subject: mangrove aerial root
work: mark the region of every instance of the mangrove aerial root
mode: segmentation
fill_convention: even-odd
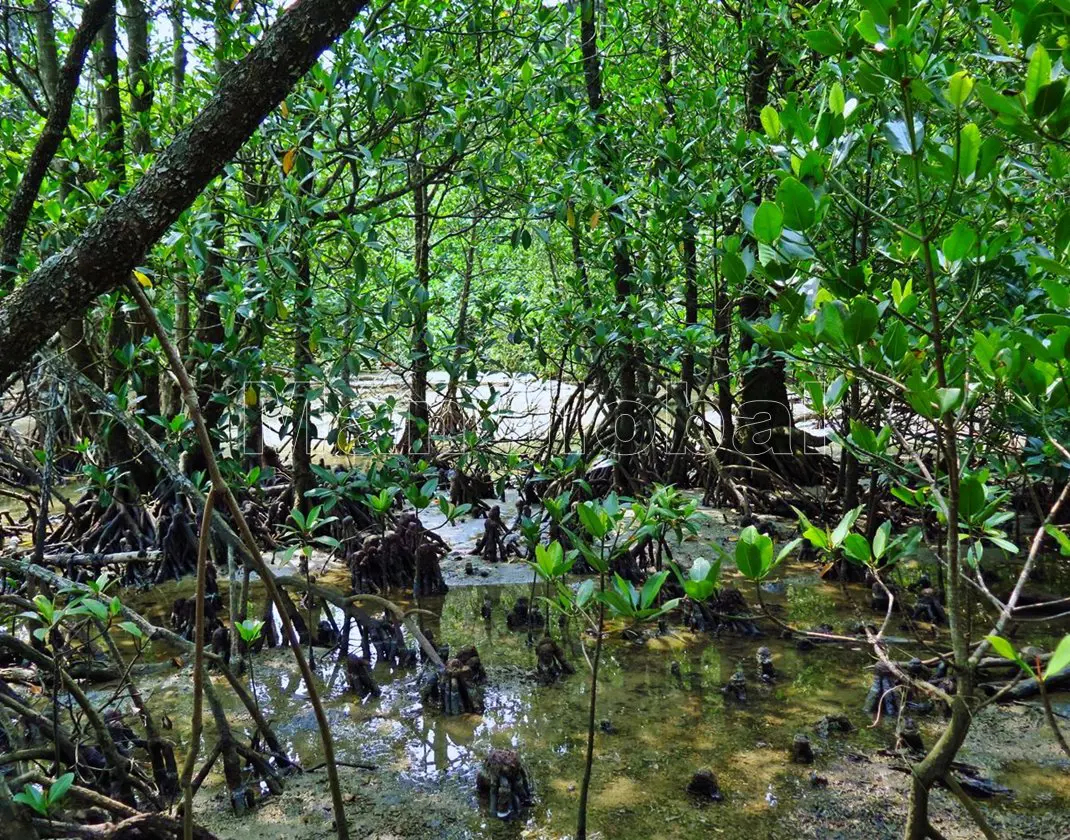
[[[720,789],[717,778],[713,771],[704,767],[693,774],[687,786],[687,792],[700,801],[706,802],[723,800],[723,794]]]
[[[477,777],[477,789],[481,795],[487,795],[488,810],[500,819],[507,820],[518,817],[523,808],[532,803],[532,792],[528,776],[516,751],[504,749],[494,749],[489,752]]]

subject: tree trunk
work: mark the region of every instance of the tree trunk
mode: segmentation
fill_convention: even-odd
[[[773,429],[792,426],[786,382],[786,367],[783,360],[767,351],[760,351],[753,364],[743,372],[739,425],[747,430],[740,444],[752,453],[762,453],[774,443]],[[746,125],[749,130],[756,131],[761,129],[760,113],[768,102],[770,81],[778,60],[765,41],[758,40],[752,52],[748,72],[747,89]],[[743,297],[739,302],[740,316],[743,320],[753,320],[768,316],[770,301],[768,295]],[[741,336],[740,347],[745,354],[755,347],[754,339],[745,332]]]
[[[668,479],[675,484],[686,483],[688,472],[688,459],[686,449],[688,424],[692,411],[691,403],[695,387],[695,356],[689,348],[681,358],[681,373],[677,392],[672,443],[669,455],[671,465]],[[682,225],[681,238],[685,284],[684,300],[685,314],[685,327],[698,324],[698,279],[697,228],[688,206],[686,217]],[[673,76],[673,61],[669,36],[671,24],[663,4],[659,9],[659,52],[661,68],[660,82],[668,123],[675,128],[677,122],[674,96],[672,92]]]
[[[132,118],[131,147],[135,155],[146,155],[151,149],[151,138],[148,122],[154,95],[150,65],[148,16],[142,0],[124,0],[127,41],[127,74]]]
[[[721,423],[721,438],[719,447],[722,451],[731,452],[735,449],[734,401],[732,392],[731,373],[732,335],[731,301],[727,288],[727,280],[722,273],[718,278],[715,296],[714,328],[719,340],[719,346],[716,353],[715,370],[717,386],[718,413]]]
[[[246,470],[264,466],[264,453],[262,397],[262,381],[264,366],[264,344],[268,330],[264,322],[264,308],[262,299],[253,303],[254,309],[249,321],[248,334],[243,340],[243,349],[254,354],[250,364],[245,368],[247,377],[243,396],[244,410],[244,466]],[[257,178],[253,172],[247,171],[245,177],[246,186],[244,193],[246,212],[253,212],[265,199],[267,191],[263,180]],[[257,247],[244,239],[238,247],[237,259],[241,266],[257,260]]]
[[[628,337],[621,344],[619,372],[619,392],[611,402],[610,409],[615,440],[615,483],[621,488],[633,488],[637,483],[635,448],[637,414],[639,410],[637,380],[640,348]],[[609,145],[602,87],[602,72],[598,49],[594,1],[582,0],[579,5],[580,19],[580,43],[588,107],[594,117],[597,129],[595,151],[602,169],[602,179],[615,196],[621,193],[613,168],[613,154]],[[614,245],[612,271],[616,301],[620,305],[626,305],[631,294],[633,269],[622,205],[618,204],[608,211]],[[624,324],[624,332],[628,336],[628,326]]]
[[[459,387],[460,369],[464,356],[468,349],[467,326],[469,303],[476,254],[478,216],[470,235],[470,239],[465,252],[465,266],[461,292],[459,300],[457,321],[454,336],[454,348],[451,361],[452,365],[445,394],[444,402],[448,405],[456,402],[457,392]]]
[[[743,373],[740,413],[740,428],[746,430],[740,444],[752,452],[760,452],[773,444],[773,429],[790,427],[792,423],[787,390],[785,365],[784,360],[766,351],[759,351],[759,355]],[[769,314],[769,299],[748,294],[739,301],[740,317],[744,320],[756,320]],[[748,332],[742,332],[740,340],[741,351],[746,354],[756,346],[753,338]]]
[[[56,94],[60,84],[59,75],[58,51],[55,31],[53,10],[50,0],[39,0],[34,11],[35,28],[37,39],[37,67],[50,115],[56,104]]]
[[[125,179],[124,133],[119,83],[119,68],[117,48],[116,14],[112,10],[105,18],[98,37],[96,60],[96,68],[99,79],[96,102],[98,131],[104,134],[109,177],[109,188],[117,193]]]
[[[46,261],[14,292],[0,303],[0,382],[22,366],[69,318],[81,314],[98,295],[123,283],[150,248],[226,164],[323,51],[348,25],[365,4],[364,0],[302,0],[285,11],[250,53],[221,79],[211,100],[155,161],[152,167],[133,189],[96,218],[70,247]]]
[[[185,32],[184,10],[182,4],[183,0],[172,0],[169,16],[172,28],[173,41],[172,62],[172,108],[176,111],[181,99],[184,90],[187,61],[187,52],[184,44]]]
[[[109,179],[109,201],[118,200],[126,178],[126,168],[124,135],[117,41],[116,16],[112,10],[104,20],[99,32],[96,56],[96,70],[99,77],[96,105],[97,131],[104,136]],[[111,314],[103,352],[106,390],[116,394],[129,385],[129,371],[117,352],[133,344],[130,317],[122,309],[122,293],[116,296]],[[157,481],[154,471],[135,455],[134,448],[125,430],[119,425],[109,424],[104,442],[110,463],[128,472],[133,484],[131,490],[150,491]]]
[[[142,0],[124,0],[127,41],[127,82],[129,93],[131,117],[131,150],[135,156],[147,156],[152,147],[149,123],[154,94],[151,72],[149,46],[149,25],[146,10]],[[161,402],[159,369],[153,358],[151,365],[139,364],[139,379],[137,390],[142,399],[139,407],[149,416],[160,414]],[[140,348],[148,331],[143,319],[136,310],[129,316],[130,338],[136,348]]]
[[[172,115],[178,113],[184,91],[187,55],[184,43],[185,31],[183,0],[173,0],[169,12],[172,34],[172,76],[171,105]],[[178,266],[173,278],[174,286],[174,342],[181,359],[187,366],[190,355],[190,335],[189,280],[183,266]],[[172,378],[165,376],[160,378],[160,396],[162,413],[168,418],[182,411],[180,388]]]
[[[213,395],[222,392],[224,385],[224,368],[214,356],[222,356],[222,349],[226,342],[226,332],[219,304],[209,297],[223,284],[222,273],[226,245],[225,230],[226,217],[217,198],[210,217],[210,230],[206,238],[205,263],[198,281],[195,297],[201,301],[194,332],[199,347],[203,348],[205,365],[200,375],[195,378],[198,400],[210,430],[218,433],[226,405],[221,401],[213,399]],[[214,440],[218,450],[218,436]]]
[[[294,503],[303,513],[307,513],[310,506],[306,494],[312,487],[309,382],[307,368],[315,362],[310,344],[312,310],[314,300],[309,253],[310,243],[306,240],[301,243],[301,252],[298,257],[297,281],[295,291],[294,378],[293,434],[293,475]],[[302,230],[302,239],[307,234]]]
[[[428,327],[430,238],[430,218],[427,186],[423,182],[423,168],[418,163],[413,166],[414,196],[414,249],[416,280],[415,300],[411,338],[412,377],[407,421],[403,441],[403,450],[412,455],[429,455],[431,451],[428,404],[427,399],[429,363]]]

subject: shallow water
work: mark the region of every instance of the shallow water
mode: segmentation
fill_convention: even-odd
[[[760,638],[714,637],[672,629],[636,644],[611,631],[607,641],[598,688],[598,720],[608,720],[614,733],[597,732],[589,823],[612,838],[695,837],[695,832],[733,837],[791,837],[786,816],[811,797],[810,772],[892,745],[892,722],[873,729],[861,707],[868,688],[871,659],[867,646],[818,646],[805,653],[770,632]],[[517,597],[531,595],[529,584],[453,587],[446,597],[420,600],[423,625],[454,650],[476,643],[489,677],[484,693],[485,714],[449,718],[421,709],[414,669],[397,671],[384,662],[373,665],[383,696],[363,702],[348,694],[335,655],[316,650],[316,662],[340,762],[374,762],[380,774],[395,774],[401,784],[385,795],[384,804],[414,813],[421,807],[406,791],[446,798],[464,815],[447,836],[565,837],[573,831],[584,758],[589,681],[579,636],[566,632],[563,642],[577,673],[548,688],[530,680],[536,658],[525,633],[506,630],[505,615]],[[306,767],[322,761],[314,717],[287,650],[273,650],[255,657],[256,696],[289,751]],[[788,620],[803,626],[829,620],[839,631],[860,617],[851,604],[866,593],[821,582],[811,566],[787,566],[763,597]],[[521,822],[505,824],[488,816],[475,797],[475,774],[484,755],[493,747],[517,748],[535,785],[536,802]],[[997,781],[1017,789],[1017,797],[985,806],[1015,812],[1036,808],[1056,812],[1070,810],[1070,785],[1043,780],[1052,765],[1031,763],[1029,755],[1006,754],[1007,764],[980,751],[967,757],[984,765]],[[188,668],[151,680],[154,708],[168,710],[182,746],[191,698]],[[692,772],[709,767],[719,778],[726,801],[699,807],[684,791]],[[155,620],[163,621],[162,606],[189,584],[170,584],[134,598]],[[848,714],[855,726],[854,733],[821,739],[812,727],[825,714]],[[791,764],[789,752],[794,733],[808,733],[818,756],[814,767]],[[769,687],[757,680],[754,652],[763,643],[772,649],[779,679]],[[748,680],[748,702],[742,706],[719,691],[741,662]],[[494,569],[514,580],[529,573],[519,564]],[[939,720],[919,719],[928,743],[936,736]],[[234,722],[248,726],[248,716],[228,699]],[[479,615],[485,595],[494,603],[489,623]],[[444,562],[455,580],[464,558]],[[210,777],[206,790],[218,789],[222,780]],[[1052,627],[1031,631],[1050,638]],[[672,662],[679,662],[679,680],[671,673]],[[157,645],[156,657],[170,653]],[[355,632],[351,649],[360,649]]]

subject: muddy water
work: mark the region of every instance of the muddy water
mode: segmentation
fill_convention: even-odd
[[[765,837],[895,837],[905,803],[907,775],[894,768],[903,762],[879,754],[894,743],[891,721],[874,728],[861,711],[873,658],[863,646],[819,646],[804,652],[770,632],[760,639],[700,636],[673,629],[636,643],[610,633],[599,682],[598,717],[610,731],[597,733],[589,822],[606,838]],[[489,674],[483,715],[446,718],[420,708],[414,669],[398,671],[379,661],[373,666],[383,696],[363,702],[348,693],[334,653],[315,651],[339,761],[375,764],[376,771],[346,770],[342,775],[359,837],[567,837],[573,832],[584,755],[589,678],[581,646],[590,642],[553,624],[578,672],[557,685],[543,688],[529,679],[536,660],[525,634],[506,630],[505,615],[517,597],[530,595],[529,572],[521,565],[497,566],[489,578],[463,575],[464,557],[444,561],[451,591],[443,598],[421,600],[424,626],[454,649],[476,643]],[[978,722],[962,755],[1017,795],[984,805],[1006,836],[1058,837],[1062,821],[1070,832],[1070,770],[1036,710],[1024,706]],[[208,779],[200,819],[222,837],[322,837],[330,834],[329,800],[322,772],[295,782],[281,800],[266,803],[254,816],[238,822],[229,815],[218,777]],[[314,718],[287,650],[258,655],[253,670],[257,698],[292,755],[307,768],[322,762]],[[822,583],[812,566],[795,564],[766,586],[765,600],[798,627],[828,622],[841,631],[860,619],[865,592]],[[474,795],[474,777],[483,756],[494,746],[518,749],[535,784],[536,801],[523,820],[505,825],[487,815]],[[188,666],[148,681],[155,708],[168,710],[178,742],[184,749],[191,691]],[[699,768],[713,769],[720,781],[726,801],[701,807],[684,792],[689,776]],[[936,796],[936,809],[947,837],[975,837],[957,804]],[[131,599],[160,622],[165,604],[189,584],[172,584]],[[812,727],[825,714],[848,714],[856,731],[823,740]],[[771,648],[780,679],[768,687],[757,679],[754,653],[762,643]],[[808,733],[818,756],[814,766],[791,764],[789,750],[793,735]],[[748,703],[727,699],[720,690],[741,662],[748,680]],[[446,536],[456,545],[467,546],[478,529],[469,524]],[[928,744],[939,734],[939,720],[918,719]],[[248,716],[229,702],[232,720],[248,731]],[[1047,641],[1058,628],[1033,627],[1030,638]],[[703,536],[731,540],[727,530],[715,525]],[[494,611],[488,623],[479,616],[485,596]],[[677,549],[684,556],[703,550],[700,541]],[[812,785],[813,771],[830,781],[827,788]],[[152,654],[160,659],[171,653],[159,647]],[[901,648],[901,657],[924,652]],[[752,603],[754,593],[737,581]],[[343,579],[330,571],[323,580]]]

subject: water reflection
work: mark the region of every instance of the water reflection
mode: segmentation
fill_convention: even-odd
[[[637,645],[614,637],[607,645],[599,688],[598,718],[608,726],[598,730],[590,812],[607,837],[688,837],[708,833],[708,816],[682,793],[691,773],[704,766],[716,771],[727,799],[716,807],[716,824],[729,836],[769,836],[775,817],[808,791],[808,769],[788,763],[788,749],[795,732],[812,732],[813,724],[825,714],[848,714],[860,730],[847,741],[815,742],[819,754],[887,746],[887,733],[869,729],[860,708],[868,686],[869,650],[819,645],[807,652],[775,636],[756,638],[697,636],[679,629]],[[532,836],[561,837],[572,831],[583,762],[589,686],[579,636],[573,631],[561,641],[578,673],[549,688],[534,683],[535,652],[525,633],[507,630],[504,617],[519,597],[530,597],[529,585],[454,588],[445,597],[420,599],[420,624],[453,650],[475,643],[489,678],[484,690],[485,714],[448,717],[424,712],[419,699],[418,668],[400,669],[372,650],[372,672],[382,696],[363,700],[349,693],[337,652],[314,651],[339,761],[369,762],[419,788],[459,797],[471,805],[472,829],[482,836],[519,831],[487,820],[475,806],[474,775],[487,751],[497,746],[518,749],[535,783],[536,799],[527,827]],[[322,762],[315,720],[287,649],[275,649],[256,656],[257,698],[289,751],[306,767]],[[767,599],[801,624],[817,613],[843,626],[856,618],[840,588],[821,584],[801,573]],[[770,647],[779,679],[771,686],[758,681],[755,653],[760,644]],[[742,704],[726,698],[720,689],[740,666],[748,680],[748,701]],[[226,693],[232,718],[251,736],[247,715]],[[352,625],[348,649],[360,651],[361,633]],[[493,613],[489,622],[480,617],[485,597]],[[186,696],[175,697],[177,722]],[[770,810],[769,794],[780,804],[777,813]]]

